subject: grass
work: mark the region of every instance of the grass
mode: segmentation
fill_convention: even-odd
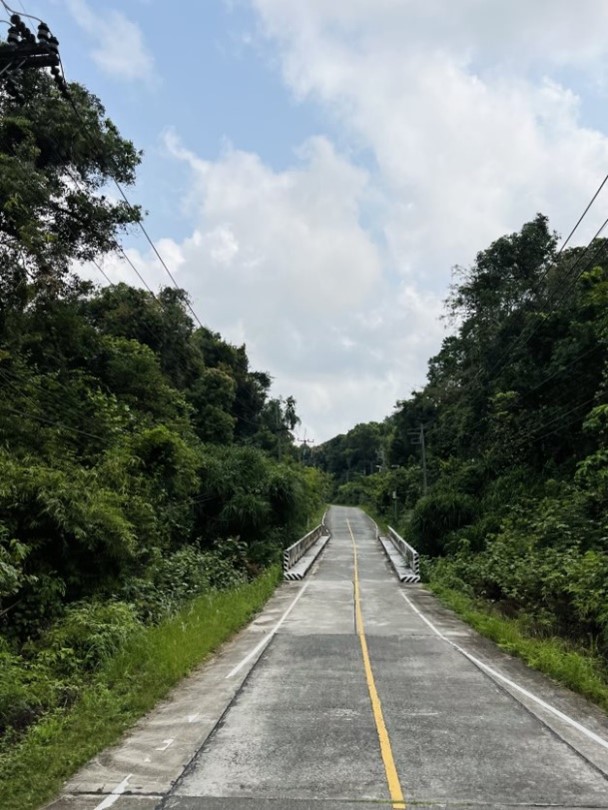
[[[547,675],[556,681],[588,698],[603,709],[608,711],[608,673],[604,662],[591,650],[576,648],[562,638],[533,636],[522,621],[497,615],[490,605],[476,600],[458,591],[446,587],[441,582],[431,581],[427,586],[449,607],[482,635],[492,640],[503,650],[520,658],[531,667]]]
[[[175,615],[156,626],[147,628],[130,641],[120,653],[108,661],[71,709],[50,714],[33,726],[19,743],[0,754],[0,807],[4,810],[32,810],[51,800],[60,789],[63,782],[92,757],[117,740],[135,721],[152,708],[173,686],[249,620],[269,598],[280,580],[281,572],[277,565],[252,582],[228,591],[214,592],[197,598]]]
[[[321,524],[322,519],[329,507],[329,504],[323,504],[316,509],[309,517],[308,521],[308,525],[307,532],[315,528]]]

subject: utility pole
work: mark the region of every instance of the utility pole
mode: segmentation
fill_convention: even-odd
[[[300,460],[302,464],[304,457],[304,451],[309,445],[312,446],[315,442],[315,440],[306,438],[306,432],[304,438],[295,438],[300,444]]]
[[[37,36],[30,30],[19,14],[12,12],[6,42],[0,43],[0,76],[4,81],[6,91],[17,101],[21,101],[21,94],[14,78],[21,72],[28,69],[36,69],[49,68],[55,82],[60,91],[66,97],[68,93],[68,89],[60,68],[59,43],[45,22],[39,21]],[[3,3],[4,7],[8,9],[7,4]]]
[[[426,496],[428,491],[427,467],[425,437],[425,428],[423,423],[420,423],[419,430],[412,430],[408,431],[409,435],[412,436],[412,444],[420,445],[421,449],[422,476],[423,486],[423,495]]]

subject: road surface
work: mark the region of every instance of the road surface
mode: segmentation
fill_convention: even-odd
[[[401,585],[390,571],[371,522],[359,509],[333,506],[328,519],[333,538],[306,582],[285,584],[258,620],[212,663],[141,724],[132,739],[92,763],[72,781],[52,810],[161,810],[282,810],[346,810],[350,808],[520,808],[608,808],[608,721],[602,713],[527,668],[475,634],[419,586]],[[190,718],[201,716],[201,728]]]

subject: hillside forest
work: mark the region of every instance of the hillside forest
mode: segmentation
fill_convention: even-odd
[[[298,463],[292,432],[298,421],[293,398],[272,397],[270,375],[250,368],[245,346],[234,346],[195,321],[186,292],[170,284],[156,293],[137,286],[86,282],[75,272],[80,264],[103,261],[104,254],[120,249],[120,237],[143,218],[142,211],[108,190],[116,180],[122,188],[132,186],[142,155],[116,130],[98,99],[74,83],[65,98],[48,75],[30,70],[19,78],[21,99],[0,91],[0,735],[4,748],[46,714],[70,705],[99,666],[144,626],[158,623],[196,595],[245,583],[279,560],[282,548],[303,534],[324,503],[324,475]]]
[[[515,233],[504,235],[478,254],[470,267],[456,269],[456,280],[446,302],[447,335],[438,354],[429,361],[426,386],[403,399],[383,422],[362,424],[314,449],[315,464],[335,477],[335,501],[362,505],[393,526],[425,556],[424,570],[431,583],[482,601],[503,617],[516,617],[528,633],[541,637],[556,636],[593,651],[608,665],[608,371],[606,350],[608,334],[608,265],[606,240],[597,239],[587,246],[561,249],[546,217],[539,214]],[[427,486],[423,480],[422,438],[425,452]]]
[[[459,268],[445,306],[446,338],[429,365],[426,385],[402,400],[384,421],[360,425],[309,451],[303,465],[293,439],[298,420],[294,398],[272,396],[270,375],[251,368],[245,346],[234,346],[198,321],[186,292],[170,283],[157,292],[103,279],[103,257],[121,249],[121,238],[143,220],[143,213],[114,190],[132,187],[142,155],[110,122],[100,101],[76,83],[63,96],[49,76],[31,70],[19,78],[19,98],[0,90],[0,758],[45,718],[74,706],[101,666],[146,628],[158,626],[199,595],[229,590],[255,579],[279,561],[282,549],[309,529],[327,500],[364,506],[377,518],[392,525],[424,555],[424,572],[431,585],[461,593],[521,622],[533,636],[556,636],[594,651],[608,668],[608,261],[605,240],[563,249],[543,214],[479,252],[471,267]],[[86,281],[77,270],[100,268],[100,282]]]

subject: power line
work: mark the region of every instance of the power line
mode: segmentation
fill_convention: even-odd
[[[144,286],[151,295],[155,298],[157,297],[146,281],[138,269],[126,253],[122,246],[118,245],[116,251],[122,260],[128,263]],[[69,165],[64,166],[66,172],[79,190],[86,194],[88,193],[83,183],[82,179],[75,174]],[[60,159],[59,146],[57,142],[51,135],[47,134],[48,139],[54,148],[55,156]],[[111,281],[105,272],[96,261],[94,258],[91,262],[111,286]]]
[[[5,9],[7,11],[11,14],[19,14],[26,17],[30,19],[36,20],[38,22],[43,22],[39,18],[33,15],[26,13],[23,4],[20,0],[20,4],[23,12],[18,12],[10,7],[4,0],[0,0],[1,4]]]
[[[81,435],[85,437],[97,440],[105,443],[106,439],[96,434],[93,434],[73,427],[63,422],[52,420],[42,416],[32,413],[28,413],[24,415],[23,411],[18,411],[3,403],[2,404],[7,412],[20,418],[23,422],[23,419],[31,419],[47,425],[61,428],[75,434]]]
[[[577,423],[580,419],[580,416],[563,425],[558,425],[552,430],[539,436],[535,436],[535,433],[559,422],[565,417],[571,414],[579,411],[592,403],[596,400],[596,394],[594,396],[575,406],[573,408],[541,425],[519,439],[518,446],[531,441],[536,442],[565,428]]]
[[[606,348],[602,343],[596,344],[577,355],[565,366],[558,369],[547,377],[543,379],[534,386],[526,391],[522,396],[527,396],[539,389],[546,383],[558,376],[568,369],[580,360],[600,350]]]
[[[94,265],[101,275],[103,276],[110,286],[114,286],[113,282],[111,280],[103,268],[94,260],[92,260],[93,265]]]
[[[51,36],[45,23],[39,21],[44,30],[39,36],[42,48],[48,50],[54,61],[51,71],[54,79],[63,95],[69,102],[82,126],[82,131],[96,150],[98,146],[80,112],[72,94],[69,90],[65,78],[65,73],[59,52],[57,39]],[[130,211],[136,214],[136,222],[161,265],[169,277],[175,289],[181,290],[171,270],[162,256],[146,228],[137,210],[130,201],[120,183],[115,177],[111,177],[113,182]],[[200,328],[204,328],[202,323],[187,297],[185,303],[193,318]],[[152,291],[131,261],[127,259],[148,291]],[[32,38],[33,36],[21,21],[16,24],[25,31],[24,36]],[[5,9],[12,14],[16,14],[4,0],[0,0]],[[25,14],[29,18],[38,20],[38,18]],[[54,65],[60,65],[61,70]]]
[[[24,412],[13,409],[5,403],[2,403],[7,410],[22,418],[32,418],[38,421],[51,425],[57,426],[78,434],[104,442],[105,440],[101,436],[69,426],[63,422],[47,418],[30,412],[24,415]],[[5,369],[0,368],[0,377],[8,387],[15,391],[18,395],[36,409],[40,407],[39,403],[27,394],[12,381]],[[65,386],[62,386],[66,391]]]
[[[544,272],[539,279],[539,283],[545,280],[556,259],[560,257],[572,237],[580,225],[605,185],[608,181],[608,173],[602,181],[584,210],[557,252],[552,263],[548,265]],[[568,275],[574,270],[580,260],[586,253],[594,242],[602,232],[608,223],[608,217],[588,244],[583,253],[576,260],[572,266],[568,271]],[[500,364],[504,358],[517,348],[521,338],[521,334],[516,340],[514,345],[500,356],[498,361],[492,366],[488,373],[490,376]],[[522,345],[526,345],[532,337],[538,327],[535,327]],[[476,376],[478,379],[481,373],[481,368]],[[574,283],[580,278],[581,272],[575,280]]]
[[[117,250],[122,259],[128,263],[142,283],[148,292],[152,293],[152,296],[156,298],[156,295],[150,287],[140,272],[126,253],[121,245]]]
[[[138,215],[137,223],[145,238],[165,271],[169,277],[175,289],[179,290],[183,289],[178,284],[172,272],[163,258],[142,221]],[[83,126],[83,131],[96,149],[97,145],[91,136],[69,89],[67,91],[67,97],[77,117]],[[113,176],[113,182],[124,201],[130,210],[136,214],[138,213],[135,207],[130,201],[118,180]],[[187,297],[186,304],[194,319],[200,328],[204,328],[202,323],[193,308]]]
[[[608,174],[607,174],[597,189],[595,193],[576,223],[556,254],[556,258],[559,257],[569,242],[571,238],[576,231],[596,199],[608,180]]]
[[[565,299],[568,294],[583,274],[593,263],[601,251],[606,249],[604,243],[598,246],[590,262],[575,276],[571,276],[572,272],[579,264],[608,224],[608,217],[602,224],[590,241],[583,252],[579,255],[567,271],[566,275],[571,277],[570,283],[566,287],[561,297],[557,299],[549,297],[546,304],[559,306]],[[518,336],[512,346],[507,348],[500,356],[487,372],[488,376],[492,375],[498,368],[504,366],[503,361],[518,348],[526,346],[538,330],[540,324],[537,322],[532,328],[522,342],[522,338],[525,334],[525,330]],[[540,315],[548,315],[551,311],[555,311],[556,306],[551,306],[549,310],[540,310]],[[481,373],[481,368],[476,376],[479,377]]]

